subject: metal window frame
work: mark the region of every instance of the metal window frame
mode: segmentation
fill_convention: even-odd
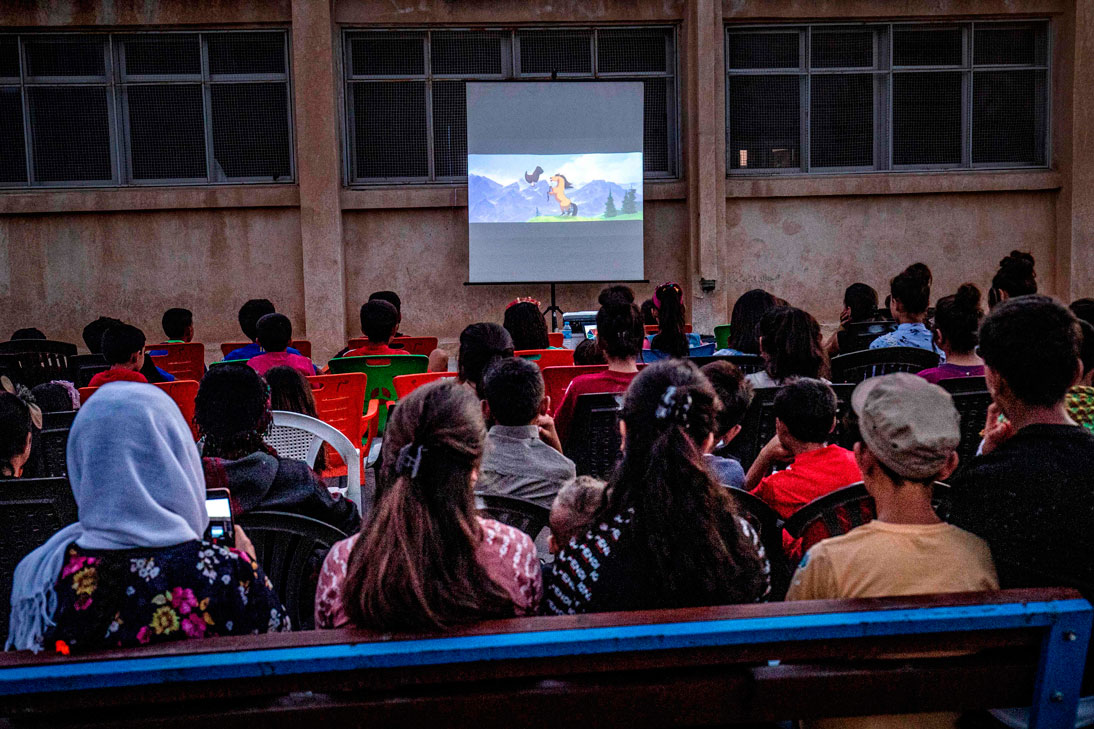
[[[295,128],[293,113],[293,82],[291,70],[291,36],[285,28],[256,27],[235,29],[189,29],[142,31],[94,31],[27,33],[8,33],[17,39],[21,77],[1,80],[0,85],[19,87],[23,112],[24,140],[27,172],[25,181],[20,183],[0,183],[0,189],[76,188],[235,185],[240,184],[284,184],[296,181]],[[29,89],[37,87],[101,87],[106,89],[111,167],[111,178],[102,180],[45,182],[37,180],[35,172],[33,130],[30,122]],[[290,174],[287,180],[272,180],[268,177],[217,177],[212,139],[212,111],[210,91],[213,86],[228,83],[272,83],[285,84]],[[194,85],[202,86],[202,112],[206,158],[206,176],[200,177],[145,179],[133,179],[131,135],[128,102],[128,88],[133,86]],[[280,35],[283,42],[285,72],[281,74],[209,74],[207,40],[210,35],[228,33],[263,33]],[[28,76],[25,43],[35,37],[104,37],[104,76]],[[142,36],[163,36],[173,34],[198,36],[201,56],[201,74],[126,74],[124,67],[124,39]]]
[[[1053,46],[1053,24],[1047,17],[1018,20],[983,20],[929,22],[924,20],[851,23],[843,22],[776,25],[766,24],[725,24],[726,152],[726,177],[799,174],[848,174],[963,170],[1047,169],[1051,167],[1052,154]],[[732,168],[731,88],[732,78],[751,75],[798,76],[800,81],[800,166],[786,168]],[[961,72],[962,84],[961,115],[961,159],[960,163],[893,164],[893,77],[906,73],[954,72]],[[1037,71],[1043,92],[1035,102],[1036,133],[1042,141],[1042,161],[1026,163],[973,162],[972,157],[973,87],[977,73],[997,70]],[[813,76],[827,74],[867,74],[874,74],[874,165],[867,167],[814,167],[811,163],[811,80]],[[955,27],[962,30],[962,63],[927,66],[894,66],[894,31],[909,27],[925,29]],[[799,68],[730,69],[730,46],[733,35],[743,33],[792,33],[799,35]],[[873,68],[812,68],[811,41],[814,29],[823,31],[853,29],[873,30],[876,62]],[[974,38],[977,25],[1033,28],[1037,33],[1037,57],[1034,64],[975,65],[974,60]]]
[[[436,154],[434,128],[433,83],[448,81],[540,81],[551,78],[552,74],[523,73],[520,68],[520,33],[530,31],[590,31],[591,72],[569,72],[557,74],[557,78],[564,80],[601,79],[640,81],[653,78],[666,79],[667,146],[669,170],[644,173],[644,179],[679,179],[681,167],[679,133],[680,122],[678,28],[672,24],[619,25],[510,25],[465,27],[429,26],[386,28],[344,26],[341,35],[342,50],[338,55],[342,80],[343,182],[348,187],[357,188],[397,184],[432,185],[464,182],[468,176],[441,176],[436,174]],[[423,80],[426,84],[426,110],[428,157],[428,177],[414,176],[360,177],[356,170],[357,146],[353,97],[355,83],[406,82]],[[432,34],[447,32],[490,33],[502,36],[502,72],[498,74],[472,73],[434,73],[432,67]],[[376,33],[421,34],[425,64],[422,74],[356,74],[352,65],[352,42],[356,37]],[[599,72],[598,32],[606,30],[646,30],[662,31],[666,40],[666,70],[661,72]]]

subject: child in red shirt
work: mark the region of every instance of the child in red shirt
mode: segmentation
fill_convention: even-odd
[[[89,382],[89,387],[99,387],[111,382],[124,381],[147,383],[147,379],[140,371],[144,363],[145,336],[141,330],[134,326],[119,323],[106,330],[102,338],[102,355],[111,366],[108,370],[95,374]]]

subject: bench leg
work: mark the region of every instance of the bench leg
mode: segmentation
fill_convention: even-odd
[[[1073,729],[1078,705],[1079,694],[1091,630],[1091,618],[1089,614],[1065,612],[1059,615],[1043,639],[1037,676],[1029,718],[1029,729]]]

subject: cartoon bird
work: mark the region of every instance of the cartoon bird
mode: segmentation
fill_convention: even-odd
[[[551,186],[548,192],[549,196],[554,197],[558,203],[561,211],[560,216],[577,216],[578,206],[566,196],[564,190],[574,187],[564,176],[557,173],[550,177]]]
[[[535,170],[531,173],[526,172],[524,176],[526,181],[532,188],[536,188],[541,174],[543,173],[543,170],[540,166],[536,166]]]

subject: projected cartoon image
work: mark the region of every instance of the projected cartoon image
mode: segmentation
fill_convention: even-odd
[[[470,223],[543,223],[642,220],[642,189],[643,169],[641,153],[614,153],[608,154],[545,155],[527,154],[473,154],[468,156],[468,199]]]

